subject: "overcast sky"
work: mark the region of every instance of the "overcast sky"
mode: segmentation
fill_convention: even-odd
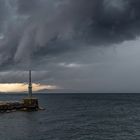
[[[19,83],[26,82],[28,77],[27,70],[31,69],[33,72],[33,81],[37,83],[52,85],[59,88],[51,92],[66,92],[103,93],[114,92],[112,93],[123,92],[140,92],[140,14],[140,0],[0,0],[0,83]]]

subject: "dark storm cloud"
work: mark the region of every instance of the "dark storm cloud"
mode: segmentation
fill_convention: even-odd
[[[136,38],[139,34],[140,16],[140,12],[139,8],[140,4],[139,0],[100,0],[82,0],[78,1],[72,0],[29,0],[31,1],[23,0],[15,0],[12,2],[9,0],[0,0],[1,11],[0,16],[1,22],[5,22],[5,24],[0,24],[4,31],[0,33],[4,35],[4,39],[1,39],[0,49],[2,50],[0,54],[1,58],[1,64],[8,63],[9,61],[18,62],[28,61],[30,59],[35,55],[36,56],[50,54],[63,53],[63,51],[79,49],[83,46],[80,44],[88,45],[86,44],[101,45],[107,45],[113,43],[117,43],[122,41]],[[10,17],[5,19],[5,18],[8,12]],[[78,42],[82,42],[81,44]]]
[[[24,0],[17,0],[18,12],[18,13],[23,14],[30,14],[36,11],[36,10],[40,3],[41,2],[37,0],[33,0],[27,1],[28,0],[22,1]]]
[[[7,17],[8,11],[5,9],[7,8],[5,2],[4,1],[0,1],[0,31],[2,31],[2,27],[4,23],[4,21]]]
[[[52,66],[51,62],[55,63],[59,63],[59,61],[66,60],[69,64],[65,66],[67,67],[75,66],[69,61],[74,61],[73,59],[76,51],[80,52],[83,49],[87,49],[88,46],[107,46],[111,44],[116,44],[128,40],[132,40],[140,35],[140,28],[139,30],[140,22],[140,0],[11,0],[0,0],[0,66],[0,70],[12,70],[10,69],[26,70],[30,68],[33,69],[43,70],[45,68],[50,69],[54,76],[56,71],[61,71],[60,67],[57,67],[58,69]],[[66,53],[72,52],[70,57],[67,55],[62,56]],[[12,77],[7,80],[12,82]],[[55,58],[58,54],[60,58]],[[79,56],[80,59],[85,56]],[[1,73],[5,77],[9,77]],[[2,77],[2,81],[6,81]]]

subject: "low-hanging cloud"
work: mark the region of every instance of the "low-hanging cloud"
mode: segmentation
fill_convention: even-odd
[[[77,49],[81,49],[82,45],[92,44],[92,46],[99,46],[97,45],[105,46],[110,44],[119,43],[128,40],[135,39],[140,33],[140,9],[139,11],[140,1],[138,0],[87,0],[78,0],[80,1],[72,0],[29,0],[31,1],[23,0],[0,0],[0,36],[1,34],[0,43],[0,65],[4,67],[10,64],[27,63],[31,60],[40,59],[48,54],[53,55],[53,54],[62,53],[65,51],[70,50],[72,51]]]

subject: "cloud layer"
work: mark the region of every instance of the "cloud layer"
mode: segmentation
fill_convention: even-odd
[[[33,58],[46,55],[53,54],[62,53],[69,50],[74,51],[78,49],[82,49],[83,46],[89,46],[86,44],[100,45],[104,46],[113,43],[118,43],[126,40],[135,39],[139,35],[140,15],[139,7],[140,3],[138,0],[126,0],[128,1],[120,0],[82,0],[78,1],[72,0],[32,0],[28,1],[24,0],[0,0],[1,9],[0,16],[0,29],[1,33],[0,48],[0,57],[1,59],[0,64],[5,65],[11,63],[21,63],[26,62],[28,66],[30,62]]]
[[[94,68],[90,66],[91,64],[96,65],[98,59],[102,59],[104,52],[104,48],[109,48],[106,46],[113,46],[131,40],[136,40],[140,34],[140,1],[138,0],[73,0],[11,0],[0,0],[0,70],[5,72],[0,72],[0,82],[8,83],[17,82],[17,81],[22,82],[26,81],[26,76],[21,75],[27,75],[25,71],[31,69],[38,72],[34,74],[34,81],[40,81],[43,83],[48,82],[55,85],[58,83],[62,86],[69,88],[66,79],[71,80],[77,77],[75,80],[80,81],[89,78],[88,74],[92,74]],[[98,57],[98,51],[100,51],[101,56]],[[82,73],[78,71],[82,69]],[[72,85],[72,82],[68,83]],[[103,49],[100,50],[101,46]],[[89,66],[91,70],[89,70]]]

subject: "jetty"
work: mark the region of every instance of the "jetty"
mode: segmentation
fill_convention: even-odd
[[[24,98],[20,101],[0,101],[0,112],[6,112],[21,111],[33,111],[44,110],[44,109],[39,107],[38,99],[37,98],[32,96],[32,85],[31,74],[31,70],[29,70],[29,77],[28,92],[28,96]]]

